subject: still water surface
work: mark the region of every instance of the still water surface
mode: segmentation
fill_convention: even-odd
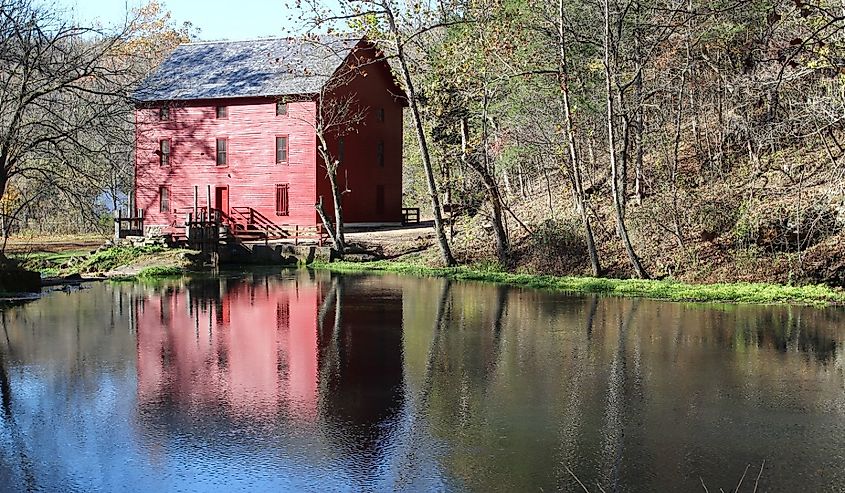
[[[593,491],[683,491],[732,491],[750,464],[740,491],[751,491],[764,460],[758,491],[845,491],[845,315],[841,309],[680,304],[616,298],[582,297],[487,285],[389,276],[340,276],[302,271],[248,273],[169,281],[154,286],[97,284],[76,292],[54,292],[37,301],[3,310],[0,340],[0,491],[582,491],[573,474]]]

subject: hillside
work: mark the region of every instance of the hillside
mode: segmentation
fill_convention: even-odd
[[[719,179],[703,179],[699,169],[690,166],[680,175],[686,186],[674,196],[670,191],[647,193],[639,204],[629,195],[626,215],[633,243],[648,273],[654,278],[670,278],[693,283],[729,282],[824,283],[836,286],[845,286],[845,199],[841,187],[841,172],[832,167],[824,152],[795,151],[767,157],[767,166],[755,166],[747,162]],[[512,211],[528,227],[529,233],[508,213],[506,224],[512,248],[511,263],[505,267],[512,271],[561,275],[587,275],[591,273],[584,237],[566,173],[558,171],[549,175],[549,186],[539,181],[527,185],[523,191],[515,187],[506,199]],[[587,183],[598,251],[606,276],[624,278],[634,276],[622,245],[617,237],[607,182],[600,179]],[[461,263],[496,263],[494,240],[489,220],[489,204],[484,204],[474,216],[461,216],[456,221],[452,248]],[[439,262],[437,249],[433,245],[426,252],[410,254],[434,266]]]

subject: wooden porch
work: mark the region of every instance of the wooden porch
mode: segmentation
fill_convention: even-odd
[[[181,211],[185,217],[183,234],[175,236],[176,241],[191,244],[197,242],[227,242],[233,240],[238,242],[275,241],[291,242],[295,245],[304,244],[315,244],[322,247],[330,240],[323,224],[309,226],[274,222],[256,210],[250,207],[231,207],[228,212],[219,209],[204,207],[197,207]]]

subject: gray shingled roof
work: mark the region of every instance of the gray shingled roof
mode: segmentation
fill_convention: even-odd
[[[317,93],[361,39],[334,37],[321,37],[314,40],[287,38],[244,41],[194,43],[180,45],[147,79],[140,84],[135,94],[136,101],[141,102],[259,96],[273,96]]]

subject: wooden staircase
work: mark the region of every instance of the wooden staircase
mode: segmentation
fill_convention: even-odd
[[[219,229],[218,240],[220,244],[235,244],[249,242],[276,240],[286,240],[291,241],[295,244],[304,243],[315,243],[320,247],[328,242],[328,235],[322,225],[308,226],[284,224],[277,224],[250,207],[232,207],[229,214],[213,209],[210,215],[205,213],[205,208],[198,208],[198,214],[202,219],[212,217]],[[180,243],[189,243],[184,231],[174,235],[174,240]],[[192,210],[187,210],[186,214],[189,219]],[[211,224],[209,223],[196,223],[200,224]]]
[[[228,228],[230,235],[241,242],[252,241],[259,241],[269,239],[268,231],[259,229],[256,225],[253,225],[234,224]]]

